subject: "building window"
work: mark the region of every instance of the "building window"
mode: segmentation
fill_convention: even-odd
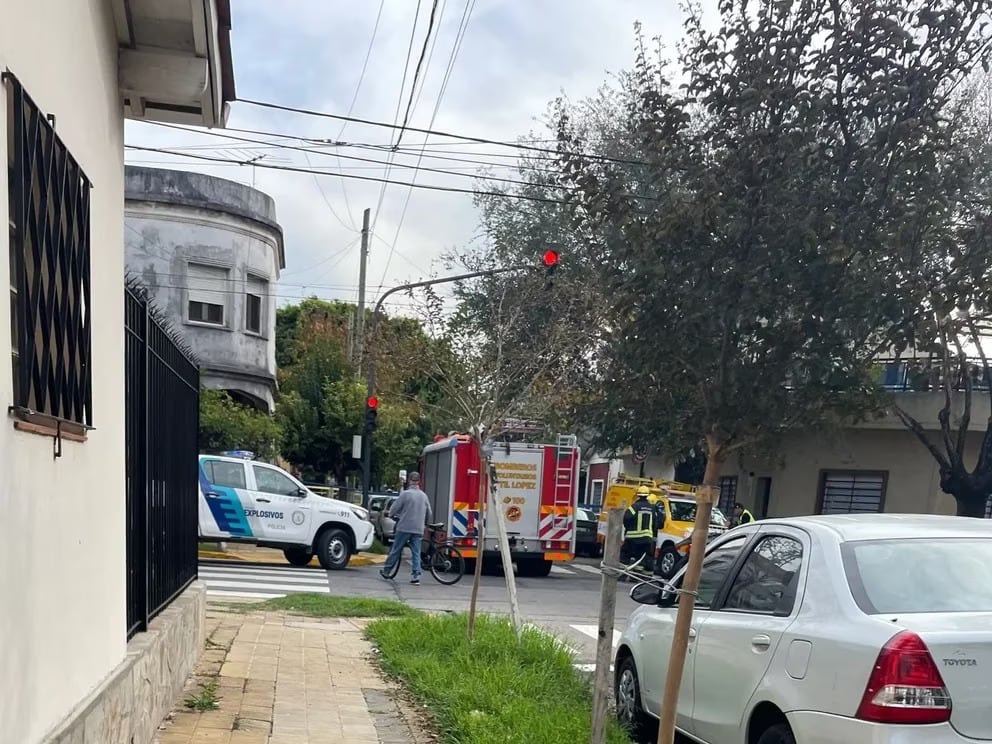
[[[267,281],[249,275],[247,282],[245,312],[245,330],[251,333],[263,334],[263,315],[264,299],[267,294]]]
[[[187,267],[187,318],[189,322],[220,326],[226,326],[226,312],[228,292],[229,270],[225,268],[190,262]]]
[[[603,501],[604,487],[604,480],[593,480],[591,484],[591,496],[590,503],[593,505],[602,505]]]
[[[878,513],[883,511],[888,472],[868,471],[824,471],[821,473],[817,513],[826,514]]]
[[[49,121],[12,74],[2,74],[7,99],[10,293],[14,415],[35,424],[68,424],[68,430],[84,431],[92,426],[90,282],[90,182]]]
[[[718,483],[720,492],[718,508],[725,514],[729,516],[733,514],[733,509],[737,499],[737,494],[738,476],[724,476],[720,477]]]

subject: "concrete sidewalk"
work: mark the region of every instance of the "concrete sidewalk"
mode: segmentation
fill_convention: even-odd
[[[405,711],[409,705],[398,706],[399,690],[379,674],[369,661],[373,650],[361,633],[367,621],[348,619],[316,619],[270,612],[239,614],[209,610],[207,625],[208,643],[195,677],[191,679],[183,696],[205,697],[204,686],[216,685],[216,709],[203,711],[191,710],[178,700],[176,712],[164,723],[156,740],[157,744],[412,744],[434,740],[422,723]]]

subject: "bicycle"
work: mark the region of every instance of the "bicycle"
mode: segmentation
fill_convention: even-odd
[[[430,536],[421,542],[421,555],[422,565],[428,569],[436,581],[445,585],[454,585],[463,577],[465,569],[464,559],[459,550],[454,547],[451,540],[440,540],[436,537],[446,526],[442,523],[426,525]],[[393,579],[397,575],[402,559],[402,554],[390,571],[383,570],[384,578]],[[408,549],[407,545],[404,550]]]

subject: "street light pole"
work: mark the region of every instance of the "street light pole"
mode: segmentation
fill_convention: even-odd
[[[383,302],[390,296],[398,292],[476,278],[491,276],[527,269],[537,269],[542,267],[529,264],[517,264],[513,266],[483,270],[400,285],[389,289],[380,296],[374,308],[367,337],[373,340],[368,359],[367,390],[366,401],[375,395],[376,356],[374,342]],[[371,456],[372,432],[365,431],[362,452],[363,479],[362,484],[362,506],[368,509],[371,475]],[[554,261],[557,262],[557,254]]]

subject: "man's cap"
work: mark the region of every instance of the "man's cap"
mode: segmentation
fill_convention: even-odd
[[[418,472],[414,472],[409,475],[409,483],[420,483],[420,475]]]

